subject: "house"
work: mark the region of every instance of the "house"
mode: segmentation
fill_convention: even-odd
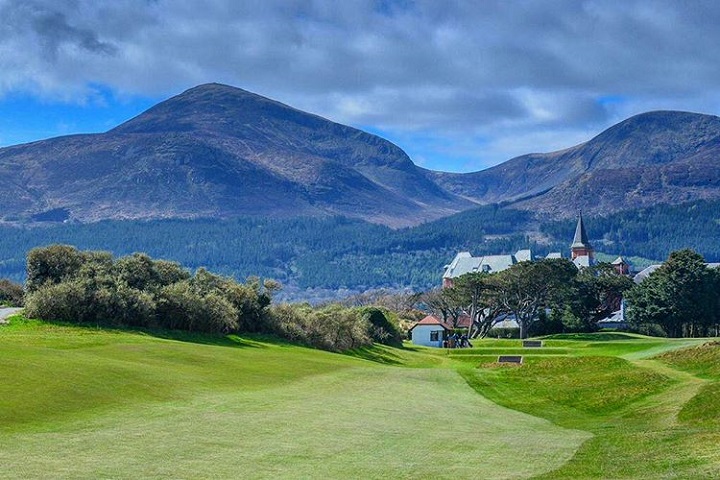
[[[413,344],[434,347],[442,347],[444,341],[448,336],[452,329],[450,326],[433,316],[429,315],[424,318],[411,327],[409,331],[411,338]]]
[[[527,261],[535,261],[535,257],[530,249],[518,250],[515,254],[499,255],[474,256],[469,252],[461,252],[456,255],[452,262],[444,267],[442,282],[444,288],[452,287],[455,279],[465,274],[478,272],[493,273],[503,271],[520,262]],[[588,239],[582,216],[580,213],[572,244],[570,249],[571,259],[578,269],[595,265],[594,250]],[[545,258],[552,259],[562,258],[562,254],[558,252],[552,252]]]
[[[462,252],[458,253],[451,263],[445,266],[442,284],[444,288],[452,287],[454,279],[468,273],[482,272],[489,273],[493,273],[505,270],[509,268],[520,261],[532,261],[533,257],[530,250],[520,250],[514,255],[489,255],[477,257],[472,256],[470,252]],[[523,259],[518,261],[518,256]]]
[[[651,274],[656,270],[661,267],[661,264],[654,264],[647,267],[638,273],[633,277],[633,281],[637,284],[639,284],[642,282]],[[707,268],[715,269],[720,268],[720,263],[706,263]]]

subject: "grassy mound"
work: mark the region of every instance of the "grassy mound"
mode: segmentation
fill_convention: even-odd
[[[605,478],[717,478],[720,474],[720,450],[717,446],[720,435],[715,398],[719,393],[715,384],[709,385],[689,372],[710,374],[715,369],[706,364],[716,359],[717,350],[713,345],[682,348],[704,342],[700,340],[676,340],[631,336],[613,342],[605,333],[578,336],[558,336],[544,340],[548,351],[563,347],[567,352],[560,356],[541,354],[546,347],[524,351],[524,365],[513,368],[495,368],[495,364],[481,364],[482,368],[467,368],[472,362],[462,362],[462,372],[469,384],[483,395],[502,405],[549,420],[558,425],[591,432],[594,437],[583,444],[571,461],[554,471],[537,477],[550,479]],[[473,359],[472,355],[450,355],[456,359]],[[661,361],[647,358],[659,353]],[[492,347],[492,342],[485,342],[485,348]]]
[[[659,356],[660,360],[669,365],[689,372],[708,379],[720,380],[720,342],[713,341],[691,348],[669,352]]]

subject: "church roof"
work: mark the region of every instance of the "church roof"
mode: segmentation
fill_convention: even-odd
[[[502,271],[517,263],[517,259],[512,255],[489,255],[477,257],[472,256],[469,252],[459,252],[450,264],[445,267],[443,278],[456,278],[468,273],[484,272],[491,273]]]
[[[584,225],[582,215],[581,213],[578,218],[578,221],[573,241],[571,248],[591,248],[586,231]]]

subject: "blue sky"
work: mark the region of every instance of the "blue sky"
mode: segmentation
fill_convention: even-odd
[[[541,2],[502,0],[381,0],[213,0],[209,1],[123,0],[104,2],[81,0],[0,0],[0,147],[59,135],[105,131],[163,100],[200,83],[219,82],[237,86],[311,112],[382,135],[400,145],[420,166],[445,171],[476,171],[524,153],[559,150],[586,140],[613,124],[645,110],[674,109],[716,114],[720,113],[720,1],[611,1],[549,0]]]

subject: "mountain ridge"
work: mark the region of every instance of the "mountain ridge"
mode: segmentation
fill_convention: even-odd
[[[572,216],[579,210],[600,214],[658,203],[676,203],[702,199],[720,198],[720,174],[716,159],[720,158],[720,118],[712,115],[672,111],[654,111],[635,115],[605,130],[588,141],[557,152],[528,154],[520,156],[488,169],[467,174],[449,174],[431,171],[430,176],[453,193],[479,203],[503,202],[514,207],[562,217]],[[700,180],[702,170],[706,181]],[[709,185],[710,189],[697,188]]]
[[[639,114],[610,127],[584,143],[555,152],[522,155],[485,170],[463,174],[432,171],[416,166],[400,147],[380,137],[312,114],[244,90],[221,84],[203,84],[184,91],[104,133],[65,136],[0,149],[0,200],[4,206],[1,216],[4,222],[30,222],[39,218],[64,219],[85,222],[107,219],[226,218],[247,215],[268,215],[280,217],[341,215],[396,227],[414,225],[487,204],[499,203],[543,215],[561,218],[575,215],[579,209],[595,215],[660,203],[673,204],[695,200],[720,198],[720,117],[687,112],[659,111]]]

